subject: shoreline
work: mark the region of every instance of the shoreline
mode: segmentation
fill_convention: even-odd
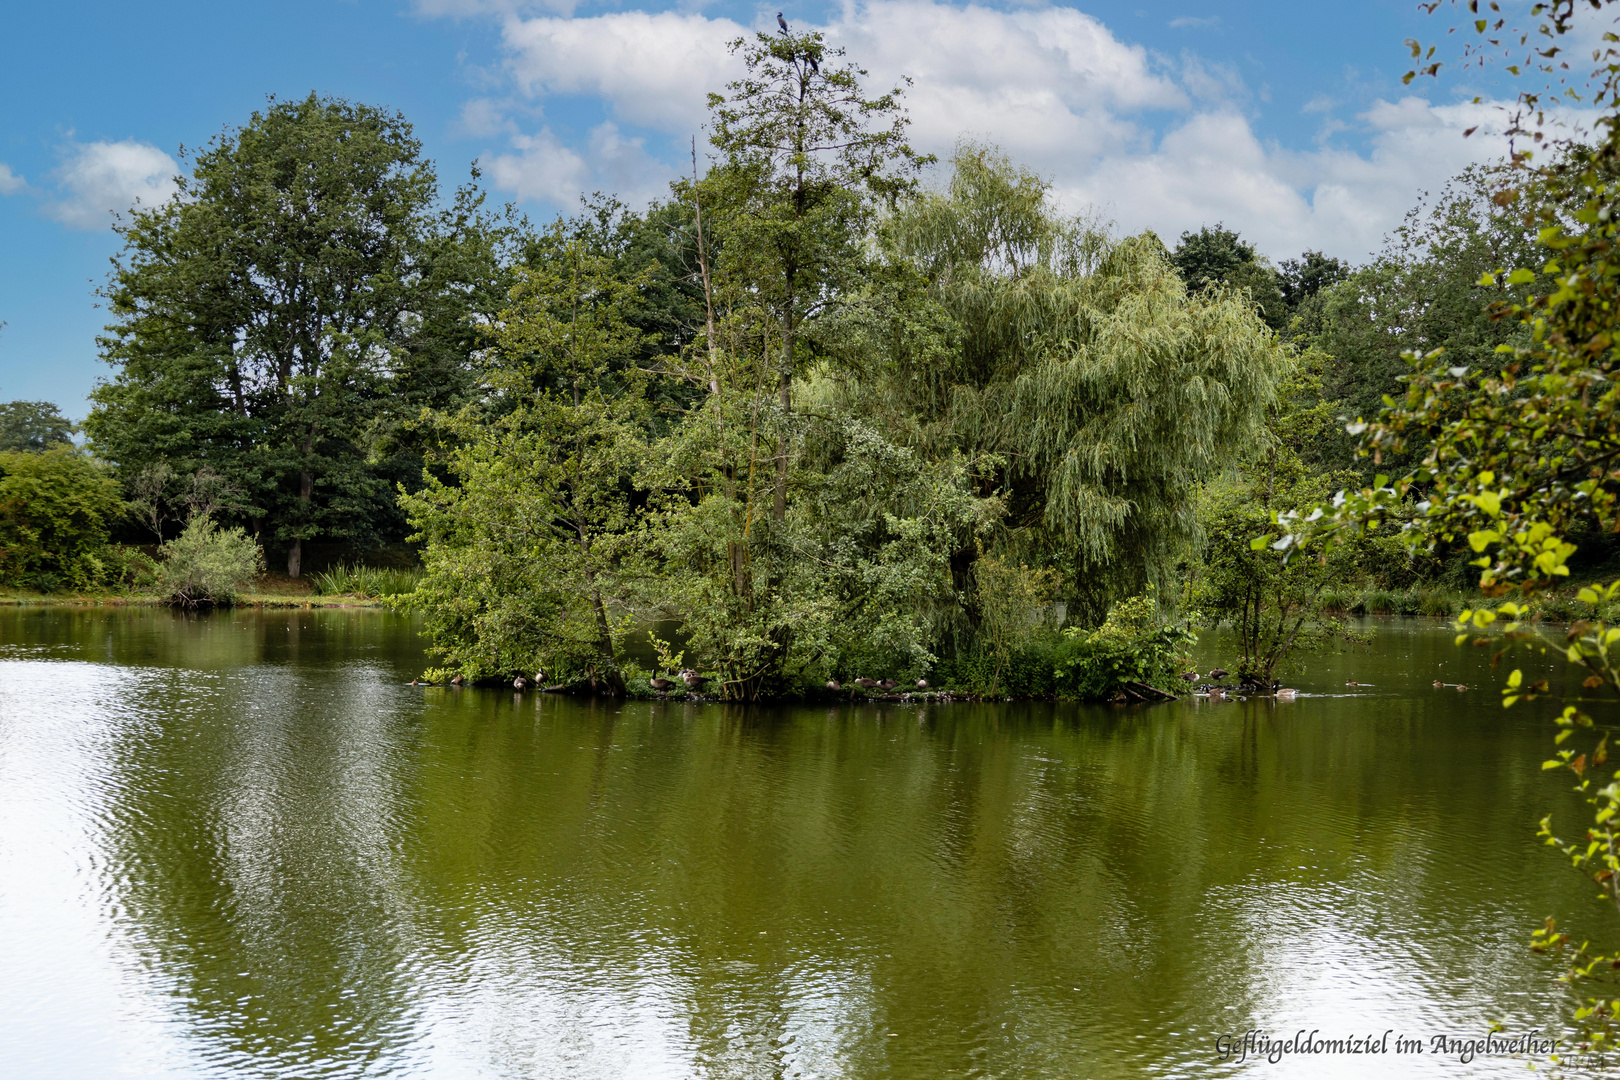
[[[264,609],[345,609],[391,611],[388,604],[380,599],[351,596],[306,596],[250,594],[240,597],[232,607]],[[30,595],[0,595],[0,605],[12,607],[168,607],[155,597],[142,596],[82,594],[70,596]]]

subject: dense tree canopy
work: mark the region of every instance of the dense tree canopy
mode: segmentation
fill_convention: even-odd
[[[400,115],[321,96],[272,104],[195,155],[173,201],[131,214],[106,292],[114,316],[102,347],[115,372],[96,392],[86,432],[125,488],[130,516],[162,541],[198,514],[246,527],[300,573],[306,541],[416,539],[428,572],[416,597],[445,670],[484,679],[542,670],[616,690],[625,683],[624,634],[655,619],[678,622],[684,657],[726,697],[755,698],[877,672],[982,671],[986,687],[1043,665],[1006,656],[1008,596],[1031,596],[1063,615],[1019,650],[1047,648],[1063,623],[1089,633],[1121,599],[1151,595],[1167,619],[1202,567],[1250,565],[1213,491],[1259,505],[1334,477],[1352,454],[1335,416],[1361,411],[1398,386],[1390,358],[1419,339],[1483,355],[1512,335],[1477,313],[1483,297],[1523,293],[1518,281],[1477,286],[1478,270],[1520,242],[1483,174],[1469,174],[1405,224],[1378,263],[1358,270],[1317,250],[1275,263],[1221,223],[1184,233],[1175,249],[1055,210],[1048,183],[987,147],[963,145],[935,185],[908,140],[902,88],[870,93],[862,71],[816,35],[782,32],[735,41],[746,74],[711,99],[710,143],[666,199],[641,212],[599,195],[549,230],[484,211],[472,186],[447,198]]]
[[[0,451],[40,451],[61,443],[70,443],[77,429],[59,410],[53,403],[41,401],[13,401],[0,404]]]
[[[394,519],[392,480],[412,474],[407,462],[397,461],[400,406],[445,405],[466,391],[470,326],[466,315],[495,296],[493,242],[476,215],[476,196],[463,191],[449,210],[436,209],[437,180],[407,122],[397,114],[312,95],[302,101],[278,102],[208,144],[167,204],[134,211],[120,230],[126,243],[104,293],[115,318],[102,345],[115,376],[97,388],[87,430],[97,451],[131,474],[159,460],[185,474],[206,466],[227,478],[241,496],[238,510],[264,541],[286,544],[288,574],[298,576],[303,542],[314,537],[372,539]]]

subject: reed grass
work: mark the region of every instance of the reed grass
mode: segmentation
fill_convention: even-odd
[[[421,570],[416,568],[386,568],[340,563],[326,570],[311,574],[311,581],[318,595],[333,596],[351,596],[363,598],[379,598],[413,592],[422,576]]]

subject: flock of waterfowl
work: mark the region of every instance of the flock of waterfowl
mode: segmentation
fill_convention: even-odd
[[[1270,696],[1282,701],[1296,700],[1298,690],[1273,681],[1269,686],[1252,680],[1246,680],[1233,686],[1222,683],[1232,672],[1221,668],[1213,668],[1205,676],[1196,671],[1183,672],[1180,678],[1191,685],[1194,696],[1219,702],[1234,697],[1241,701],[1251,696]],[[824,687],[836,693],[848,691],[852,698],[857,689],[870,696],[893,697],[897,700],[909,700],[918,694],[949,701],[949,694],[930,693],[930,684],[923,678],[916,679],[916,692],[897,693],[902,685],[891,678],[876,680],[863,676],[851,681],[847,686],[834,679],[828,679]],[[698,695],[709,679],[688,667],[676,673],[679,682],[656,675],[649,678],[649,686],[663,699],[672,691],[683,688],[690,695]],[[1448,683],[1438,679],[1433,682],[1434,689],[1452,688],[1465,693],[1469,687],[1461,683]],[[532,684],[520,673],[512,681],[512,690],[521,693]],[[550,691],[564,688],[545,686],[545,671],[536,671],[532,685]],[[452,687],[464,686],[464,676],[457,674],[447,681]],[[1345,685],[1349,688],[1371,687],[1375,684],[1349,680]],[[412,678],[410,686],[433,685],[419,678]],[[1147,687],[1167,700],[1175,696]],[[1140,696],[1128,698],[1122,696],[1118,701],[1143,700]]]

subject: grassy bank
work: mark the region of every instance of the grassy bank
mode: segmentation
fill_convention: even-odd
[[[1318,597],[1323,609],[1334,614],[1453,618],[1466,608],[1492,608],[1512,597],[1490,598],[1453,589],[1437,588],[1343,590],[1329,587]],[[1577,586],[1569,587],[1537,596],[1529,605],[1532,611],[1544,619],[1556,621],[1597,618],[1613,621],[1620,617],[1620,605],[1608,605],[1598,608],[1576,599]]]
[[[388,606],[382,597],[414,589],[421,573],[415,569],[381,568],[340,564],[328,570],[295,579],[279,572],[263,573],[254,582],[250,590],[238,596],[235,606],[263,608],[381,608]],[[2,589],[0,593],[0,605],[157,606],[164,601],[158,595],[136,589],[45,593],[23,589]]]

